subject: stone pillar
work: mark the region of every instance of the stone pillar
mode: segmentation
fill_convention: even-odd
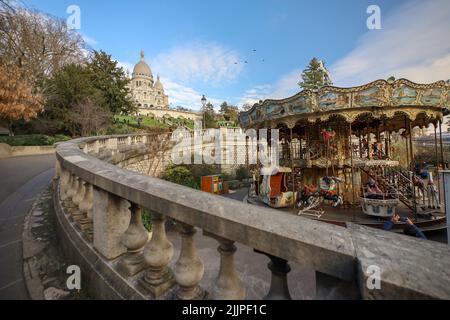
[[[152,212],[152,226],[153,228],[152,237],[145,247],[144,252],[144,256],[148,266],[148,269],[140,283],[147,290],[148,290],[155,299],[159,297],[176,284],[173,274],[168,265],[173,255],[173,245],[167,238],[164,225],[165,219],[162,214]]]
[[[143,270],[146,266],[143,254],[143,249],[149,238],[149,234],[142,223],[142,210],[137,204],[132,203],[130,208],[131,214],[131,219],[128,228],[122,236],[122,243],[127,249],[127,253],[123,257],[118,266],[120,271],[127,276],[132,276]]]
[[[94,186],[93,199],[93,223],[94,235],[93,244],[95,249],[108,259],[114,259],[127,251],[125,246],[121,243],[122,236],[129,226],[130,218],[130,213],[128,209],[130,204],[127,200],[120,198]]]
[[[174,267],[174,272],[175,278],[179,286],[179,289],[176,294],[176,298],[183,300],[204,299],[206,295],[204,290],[198,285],[202,278],[204,273],[204,265],[201,259],[198,257],[194,241],[194,236],[196,232],[194,227],[177,221],[178,230],[181,236],[181,249],[179,258]]]
[[[234,260],[234,255],[236,248],[234,245],[234,241],[230,240],[205,232],[204,235],[212,237],[218,241],[220,245],[219,244],[218,250],[220,254],[220,268],[219,272],[212,295],[215,300],[243,300],[246,296],[246,289],[239,276],[236,270]]]
[[[127,145],[131,145],[132,143],[132,141],[131,136],[128,136],[127,139]]]
[[[262,299],[269,300],[290,300],[292,299],[289,292],[287,280],[287,273],[289,273],[291,269],[289,265],[286,260],[258,250],[254,249],[255,252],[266,255],[271,260],[268,264],[268,267],[271,271],[271,283],[269,291],[267,295]]]

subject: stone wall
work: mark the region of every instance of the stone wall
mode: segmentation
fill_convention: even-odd
[[[10,157],[23,156],[32,155],[51,154],[55,153],[55,146],[11,146],[4,143],[0,143],[0,158]]]
[[[145,108],[139,108],[138,113],[138,114],[143,115],[152,116],[156,118],[161,118],[168,117],[177,118],[179,117],[192,120],[201,120],[202,118],[202,114],[197,112],[190,112],[178,110],[171,109],[167,109]]]

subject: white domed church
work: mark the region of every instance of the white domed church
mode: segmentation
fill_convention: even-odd
[[[155,108],[158,109],[168,109],[169,107],[168,95],[165,94],[163,86],[158,75],[155,84],[150,67],[144,60],[144,52],[141,50],[141,57],[139,62],[134,67],[130,86],[131,94],[139,109]]]

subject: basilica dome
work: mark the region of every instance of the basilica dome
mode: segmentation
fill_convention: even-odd
[[[155,88],[161,90],[163,90],[163,86],[160,80],[159,74],[157,77],[157,80],[155,84]]]
[[[145,62],[144,57],[144,53],[145,52],[141,51],[141,58],[139,62],[134,66],[133,73],[133,77],[143,76],[151,78],[152,81],[153,79],[153,78],[151,70],[148,64]]]

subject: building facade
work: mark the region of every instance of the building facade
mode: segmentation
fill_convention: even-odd
[[[151,69],[144,59],[144,52],[141,50],[141,57],[139,62],[134,67],[130,84],[129,85],[132,97],[138,108],[138,115],[154,117],[155,118],[183,118],[193,120],[198,120],[202,119],[202,114],[197,112],[192,112],[173,109],[169,108],[169,100],[168,95],[165,94],[163,85],[158,74],[156,82],[154,82],[153,75]]]
[[[137,105],[139,109],[144,108],[169,109],[169,104],[168,95],[165,94],[163,86],[158,75],[155,83],[154,81],[152,71],[144,59],[144,52],[141,50],[141,57],[139,62],[134,67],[130,87],[133,99]]]

